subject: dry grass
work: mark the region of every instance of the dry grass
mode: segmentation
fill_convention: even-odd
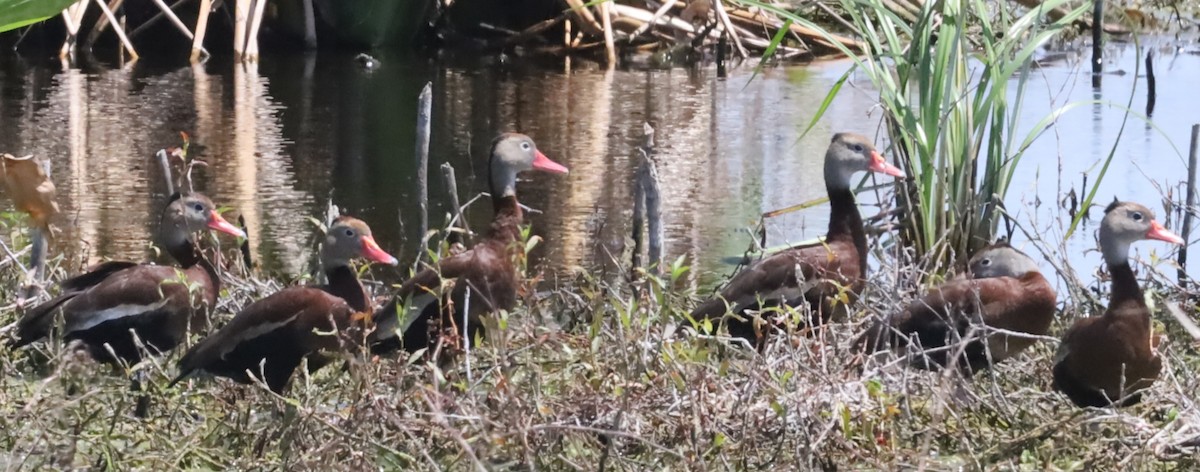
[[[348,373],[335,364],[311,378],[299,376],[286,399],[257,386],[237,386],[222,380],[198,379],[166,390],[177,354],[135,367],[147,373],[152,404],[148,418],[135,418],[127,373],[101,368],[53,342],[20,352],[0,348],[0,461],[4,469],[95,468],[126,470],[218,469],[589,470],[726,470],[891,469],[917,467],[933,469],[1189,469],[1200,466],[1200,410],[1195,403],[1199,355],[1175,333],[1165,351],[1169,368],[1141,405],[1121,411],[1076,409],[1049,388],[1054,343],[1048,341],[968,383],[955,376],[905,370],[886,357],[855,365],[846,350],[863,323],[834,324],[812,336],[794,335],[773,340],[761,355],[714,340],[696,340],[673,329],[693,302],[692,295],[671,289],[671,282],[651,279],[639,297],[632,295],[628,284],[600,282],[581,276],[558,285],[495,321],[503,328],[473,352],[470,372],[462,362],[446,368],[407,359],[354,359]],[[864,320],[911,297],[914,277],[880,252],[884,267],[876,271],[855,319]],[[230,279],[222,316],[279,284]],[[19,278],[9,265],[0,269],[0,282],[9,300]],[[9,305],[0,314],[0,322],[11,323],[19,314]],[[1060,334],[1077,310],[1069,308],[1054,329]]]

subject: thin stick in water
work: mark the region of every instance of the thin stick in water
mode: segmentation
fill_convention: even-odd
[[[1101,26],[1103,19],[1104,2],[1100,0],[1094,0],[1092,36],[1093,43],[1092,48],[1092,83],[1094,88],[1099,88],[1101,85],[1101,75],[1103,70],[1102,61],[1102,51],[1103,29]]]
[[[1178,279],[1181,286],[1186,287],[1188,278],[1186,273],[1187,253],[1193,216],[1195,210],[1196,176],[1197,158],[1200,151],[1200,124],[1194,124],[1191,131],[1191,141],[1190,145],[1185,208],[1181,232],[1185,243],[1180,250],[1178,260],[1179,265],[1178,274]]]
[[[1156,81],[1153,66],[1153,50],[1148,51],[1145,59],[1146,75],[1148,90],[1146,109],[1146,115],[1149,117],[1153,115],[1156,99]]]

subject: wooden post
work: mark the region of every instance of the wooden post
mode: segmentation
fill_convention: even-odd
[[[202,54],[208,57],[208,52],[203,48],[203,43],[207,28],[208,19],[212,9],[212,4],[213,0],[200,0],[200,7],[198,13],[197,21],[193,38],[191,57],[191,62],[197,62]]]
[[[108,5],[102,0],[95,0],[95,2],[113,26],[114,30],[128,52],[131,58],[131,60],[136,61],[139,57],[131,42],[126,35],[123,27],[120,22],[118,22],[113,13],[108,7]]]
[[[1200,145],[1200,124],[1194,124],[1191,131],[1191,142],[1190,146],[1185,208],[1181,232],[1185,242],[1180,250],[1178,262],[1179,263],[1178,278],[1180,285],[1186,287],[1188,278],[1186,270],[1188,242],[1195,208],[1196,181],[1196,172],[1197,162]]]

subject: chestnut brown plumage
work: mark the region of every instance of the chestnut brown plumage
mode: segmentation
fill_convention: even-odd
[[[865,136],[852,133],[835,134],[825,156],[824,176],[831,207],[828,231],[824,242],[791,248],[761,260],[735,275],[719,295],[699,305],[690,313],[693,320],[724,320],[731,335],[761,344],[766,333],[765,324],[758,322],[755,313],[763,308],[782,305],[795,306],[808,305],[811,309],[810,325],[817,325],[833,317],[836,311],[855,301],[864,284],[866,268],[866,240],[862,221],[850,184],[851,175],[861,171],[877,172],[903,178],[903,171],[887,163]]]
[[[189,330],[199,332],[207,328],[209,315],[220,291],[220,281],[213,266],[204,258],[194,241],[194,234],[209,228],[240,237],[245,235],[221,217],[208,197],[194,193],[184,196],[174,194],[163,212],[157,237],[162,248],[176,260],[182,268],[120,261],[109,261],[94,266],[87,272],[60,283],[61,293],[47,302],[30,309],[18,323],[16,346],[23,346],[58,332],[66,341],[81,340],[93,358],[101,362],[134,364],[142,360],[144,350],[139,347],[139,339],[149,353],[156,354],[171,350],[180,343]]]
[[[1129,406],[1141,401],[1141,391],[1151,386],[1161,371],[1162,361],[1155,351],[1150,324],[1150,313],[1128,259],[1130,244],[1140,240],[1152,239],[1183,245],[1183,240],[1157,222],[1151,210],[1138,203],[1114,201],[1106,210],[1100,226],[1099,243],[1112,280],[1111,297],[1107,310],[1101,315],[1076,320],[1065,334],[1058,350],[1053,371],[1053,386],[1079,407]]]
[[[273,392],[283,393],[296,367],[306,358],[310,358],[310,371],[326,363],[325,353],[360,344],[364,338],[363,328],[371,306],[363,287],[349,264],[353,257],[362,257],[374,262],[396,264],[396,259],[380,249],[367,225],[361,221],[350,217],[340,217],[329,229],[321,251],[321,262],[329,282],[323,286],[286,288],[247,306],[217,332],[203,339],[189,350],[179,362],[179,375],[172,381],[173,385],[196,371],[204,371],[242,383],[251,383],[256,378],[264,381]]]
[[[484,238],[467,251],[441,259],[433,266],[425,268],[403,283],[391,302],[374,314],[376,328],[371,337],[373,352],[381,354],[401,349],[412,352],[431,347],[446,333],[456,333],[472,344],[482,333],[480,315],[502,309],[510,309],[516,304],[519,276],[513,261],[525,251],[520,242],[520,230],[523,214],[516,196],[516,177],[521,172],[535,170],[559,174],[568,173],[567,168],[551,160],[539,151],[531,138],[523,134],[507,133],[499,136],[493,141],[489,155],[489,182],[494,208],[494,217]],[[462,315],[462,309],[468,309],[466,327]]]
[[[1056,304],[1056,293],[1029,257],[1004,242],[981,249],[969,262],[967,275],[943,283],[884,322],[873,326],[856,344],[869,352],[890,347],[909,357],[909,366],[932,370],[954,365],[967,376],[1013,356],[1032,345],[1036,339],[1003,333],[988,333],[989,328],[1033,335],[1046,335],[1053,320]]]

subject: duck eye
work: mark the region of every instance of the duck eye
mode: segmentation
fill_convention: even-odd
[[[864,149],[863,145],[859,144],[855,144],[854,146],[853,144],[853,150],[857,152],[861,152],[865,150]]]
[[[1133,212],[1131,216],[1131,218],[1135,221],[1141,221],[1144,217],[1142,213],[1140,212]]]
[[[527,151],[531,149],[532,147],[530,143],[528,142],[522,142],[521,146],[523,150]]]

